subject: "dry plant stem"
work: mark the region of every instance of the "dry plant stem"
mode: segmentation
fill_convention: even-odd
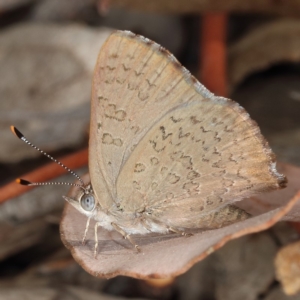
[[[67,171],[57,164],[53,162],[51,162],[31,172],[24,174],[20,177],[33,182],[43,182],[48,181],[61,175],[67,173]],[[10,199],[18,196],[33,188],[32,186],[25,186],[19,185],[14,181],[9,183],[4,186],[0,187],[0,204]],[[76,169],[87,165],[88,161],[88,150],[87,148],[77,152],[73,154],[67,155],[59,159],[60,161],[71,169]]]
[[[300,222],[288,222],[290,225],[291,226],[296,230],[299,235],[300,235]]]
[[[227,96],[226,55],[226,44],[227,14],[223,13],[208,13],[202,16],[202,23],[200,59],[200,80],[204,86],[214,93],[219,96]]]

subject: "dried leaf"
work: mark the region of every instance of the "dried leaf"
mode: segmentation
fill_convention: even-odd
[[[239,239],[232,241],[226,245],[219,251],[215,253],[214,265],[217,272],[216,277],[215,289],[216,299],[219,300],[242,300],[257,300],[261,294],[264,294],[268,290],[271,283],[274,279],[274,274],[273,261],[276,254],[277,248],[276,242],[272,238],[268,231],[250,236],[245,236]]]
[[[280,289],[279,287],[272,290],[268,294],[264,299],[265,300],[300,300],[300,296],[289,296],[285,295],[281,288]]]
[[[278,253],[275,260],[276,273],[278,279],[282,284],[284,291],[287,295],[293,295],[300,292],[300,241],[296,242],[288,245],[282,248]]]
[[[244,78],[250,74],[267,68],[272,65],[284,62],[298,62],[300,59],[300,41],[298,37],[300,33],[300,22],[297,20],[281,20],[273,22],[260,26],[246,35],[229,49],[229,60],[228,64],[229,70],[229,78],[231,87],[233,88],[239,84]]]
[[[69,205],[65,206],[60,228],[62,241],[71,251],[74,258],[85,270],[95,276],[102,277],[113,277],[119,275],[126,275],[138,278],[161,278],[175,276],[182,273],[230,240],[247,234],[267,229],[278,221],[291,210],[300,197],[300,193],[291,199],[298,182],[298,177],[299,168],[284,165],[285,173],[290,181],[287,191],[276,199],[274,199],[274,193],[267,194],[262,198],[251,199],[247,208],[255,214],[252,218],[219,229],[204,231],[196,231],[193,236],[188,238],[175,234],[134,236],[134,240],[142,249],[142,253],[136,253],[129,242],[124,240],[119,233],[106,231],[101,228],[98,229],[99,248],[97,258],[93,257],[94,244],[93,222],[88,233],[86,246],[81,243],[87,218]],[[298,215],[293,210],[287,218]],[[73,197],[72,188],[68,196]],[[290,176],[298,176],[294,179]],[[84,180],[89,179],[85,176]]]

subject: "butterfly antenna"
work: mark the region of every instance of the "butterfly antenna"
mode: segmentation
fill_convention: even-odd
[[[80,181],[82,185],[72,183],[60,182],[46,182],[42,183],[36,182],[30,182],[26,180],[22,179],[17,179],[16,182],[22,185],[32,186],[35,185],[65,185],[76,186],[80,187],[84,189],[84,183],[82,179],[73,171],[67,167],[62,163],[51,156],[30,142],[16,127],[12,126],[10,126],[10,128],[14,135],[18,137],[21,140],[50,159],[70,173],[74,176]]]
[[[32,182],[19,178],[15,180],[17,181],[16,182],[22,185],[29,186],[38,186],[55,185],[61,185],[76,186],[81,188],[85,191],[86,189],[81,185],[73,183],[61,182]]]

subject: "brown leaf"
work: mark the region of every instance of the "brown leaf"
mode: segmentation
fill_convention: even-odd
[[[138,253],[134,250],[129,242],[123,239],[118,232],[109,232],[99,227],[98,232],[99,246],[96,260],[93,255],[94,247],[94,233],[92,221],[85,246],[81,244],[87,218],[67,204],[65,208],[60,228],[62,241],[71,251],[76,261],[88,272],[95,276],[108,278],[120,275],[125,275],[140,278],[160,278],[176,276],[182,273],[230,240],[247,234],[261,231],[270,227],[278,221],[291,210],[300,197],[300,192],[291,199],[296,187],[299,176],[295,178],[300,170],[295,167],[284,165],[285,172],[288,176],[290,183],[286,191],[274,192],[259,198],[251,199],[248,207],[255,215],[251,218],[219,229],[203,231],[195,231],[193,236],[187,238],[176,234],[170,234],[160,235],[152,234],[141,236],[134,236],[135,242],[140,246],[142,251]],[[73,188],[67,196],[72,197]],[[88,181],[88,175],[83,179]],[[289,216],[295,216],[292,211]],[[276,193],[283,193],[279,197]]]
[[[256,216],[267,212],[282,206],[286,205],[290,200],[300,189],[300,168],[289,164],[278,163],[277,168],[279,172],[285,174],[288,180],[287,187],[284,189],[264,194],[248,199],[243,200],[236,205],[245,210],[252,215]],[[292,210],[287,213],[283,218],[283,220],[290,221],[300,221],[300,203],[297,203]]]
[[[212,255],[215,258],[213,264],[216,271],[215,294],[215,298],[218,300],[242,300],[255,300],[259,299],[259,295],[266,293],[274,279],[274,270],[273,263],[277,248],[276,243],[269,232],[262,232],[251,236],[245,236],[231,242],[224,246],[223,248]]]
[[[300,41],[298,37],[300,32],[300,22],[297,20],[290,20],[280,20],[263,25],[252,31],[245,36],[229,49],[229,59],[228,66],[229,78],[231,86],[234,87],[238,85],[243,79],[251,73],[266,69],[272,65],[284,62],[298,62],[300,59]]]
[[[284,291],[287,295],[294,295],[300,291],[300,241],[296,242],[288,245],[282,248],[277,254],[275,261],[276,274],[278,279],[282,284]]]
[[[285,295],[281,288],[279,287],[276,288],[271,290],[269,294],[263,299],[266,300],[298,300],[300,299],[299,296],[289,296]]]

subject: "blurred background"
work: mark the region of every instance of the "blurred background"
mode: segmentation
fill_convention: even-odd
[[[35,169],[47,162],[45,158],[12,135],[8,126],[14,125],[39,147],[56,157],[87,147],[90,112],[90,95],[92,75],[98,52],[102,44],[114,29],[128,30],[146,36],[168,49],[192,74],[217,95],[228,97],[240,103],[258,124],[280,161],[300,166],[300,1],[217,1],[189,0],[183,1],[161,0],[146,1],[128,0],[0,0],[0,184],[5,185],[15,178]],[[279,223],[269,231],[249,236],[233,241],[195,266],[185,274],[175,279],[166,281],[144,281],[120,276],[110,280],[94,278],[83,270],[74,260],[60,240],[59,223],[64,203],[61,196],[67,193],[68,188],[63,186],[48,187],[35,189],[25,194],[8,200],[0,204],[0,299],[120,299],[129,298],[152,299],[255,300],[300,299],[299,295],[288,297],[283,293],[275,274],[273,261],[277,251],[281,246],[298,239],[299,233],[287,223]],[[74,181],[68,174],[55,181]],[[87,168],[81,168],[78,173],[87,172]]]

